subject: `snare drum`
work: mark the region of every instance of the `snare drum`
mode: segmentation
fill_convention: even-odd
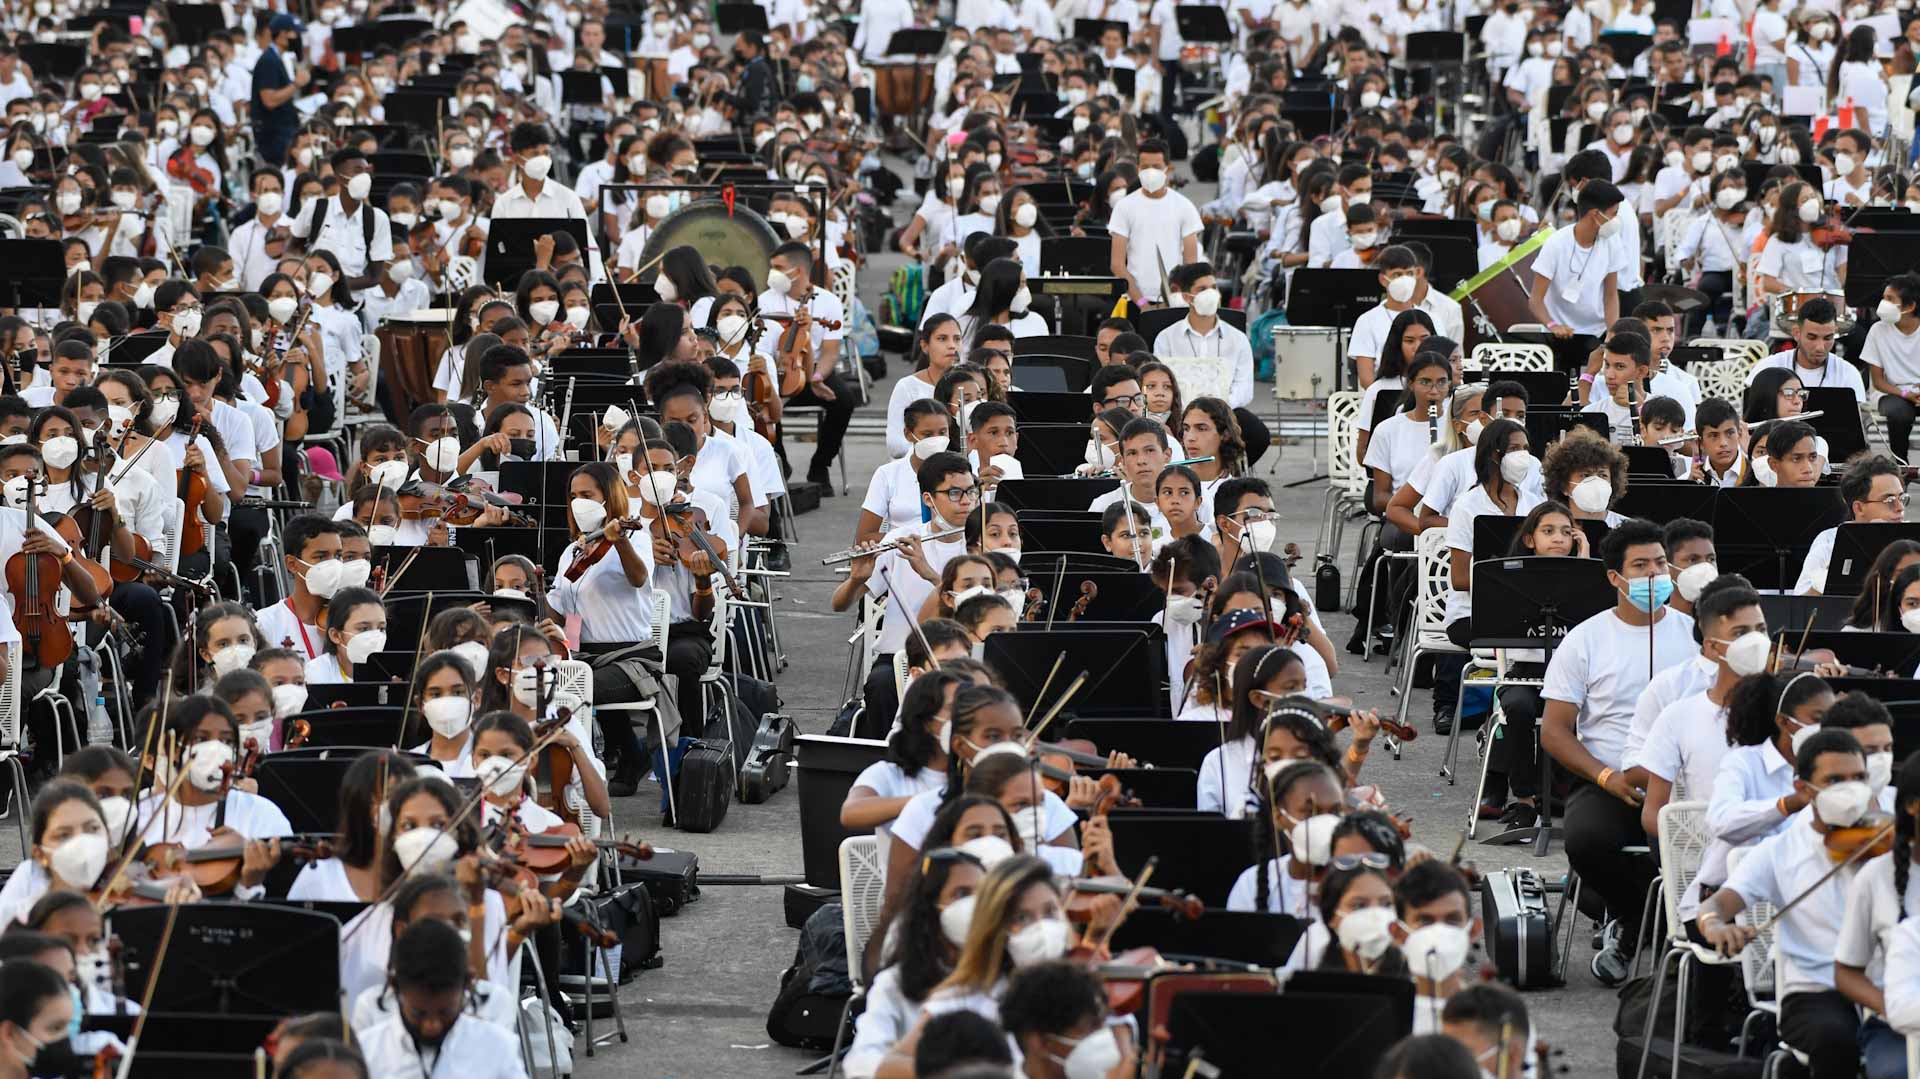
[[[913,116],[932,103],[934,95],[934,73],[932,67],[922,64],[897,63],[874,65],[873,70],[876,106],[882,115]]]
[[[1293,401],[1322,400],[1339,388],[1337,376],[1342,330],[1338,327],[1281,325],[1273,327],[1272,338],[1275,356],[1274,377],[1274,394],[1276,399]]]

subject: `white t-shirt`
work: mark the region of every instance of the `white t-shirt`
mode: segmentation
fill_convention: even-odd
[[[1605,281],[1615,268],[1611,263],[1608,243],[1602,239],[1590,247],[1578,246],[1572,227],[1555,232],[1540,246],[1532,271],[1549,282],[1544,303],[1548,314],[1555,322],[1569,326],[1577,333],[1599,335],[1606,331]]]
[[[914,795],[895,819],[891,827],[893,838],[916,851],[920,850],[942,805],[942,793],[945,787],[945,776],[938,785]],[[1051,842],[1067,832],[1077,823],[1078,817],[1063,800],[1050,792],[1044,792],[1043,821],[1046,841]]]
[[[1318,920],[1317,906],[1310,901],[1307,881],[1294,879],[1288,871],[1290,857],[1284,855],[1266,862],[1268,890],[1266,912],[1288,914],[1314,921]],[[1230,892],[1226,906],[1229,911],[1255,911],[1258,894],[1257,867],[1248,867],[1237,879]]]
[[[1454,504],[1463,492],[1475,485],[1476,477],[1474,469],[1475,447],[1468,446],[1448,454],[1437,461],[1430,459],[1416,468],[1408,483],[1421,496],[1420,501],[1429,510],[1444,517],[1448,516]]]
[[[1494,502],[1484,486],[1474,485],[1455,500],[1446,528],[1447,545],[1450,549],[1464,552],[1471,563],[1475,555],[1474,546],[1475,520],[1484,515],[1506,516],[1504,509]],[[1456,589],[1449,592],[1444,617],[1448,623],[1471,616],[1471,592]],[[1524,516],[1543,501],[1542,497],[1518,490],[1514,516]]]
[[[890,760],[882,760],[870,765],[857,776],[852,786],[869,788],[882,798],[909,798],[928,791],[937,793],[945,787],[947,777],[945,773],[935,769],[923,767],[911,776],[907,775],[898,764]],[[882,824],[875,827],[875,836],[884,839],[889,835],[888,825]]]
[[[935,386],[919,373],[904,375],[895,384],[890,394],[886,423],[886,435],[888,450],[893,458],[909,456],[911,445],[905,435],[905,410],[913,401],[933,397]]]
[[[1427,420],[1406,412],[1398,412],[1381,423],[1372,431],[1363,463],[1368,468],[1385,472],[1390,476],[1392,489],[1396,491],[1407,482],[1422,458],[1430,459],[1432,440]]]
[[[1786,57],[1783,49],[1788,33],[1787,21],[1781,13],[1769,10],[1763,5],[1754,10],[1751,27],[1754,50],[1751,61],[1754,67],[1765,65],[1784,65]]]
[[[1638,765],[1674,785],[1672,801],[1704,801],[1711,793],[1720,762],[1729,750],[1726,737],[1726,708],[1713,703],[1705,693],[1696,693],[1669,706],[1660,714],[1637,756],[1626,759],[1628,767]],[[1698,907],[1700,890],[1691,887],[1681,898],[1679,911],[1683,920],[1692,918]]]
[[[1836,876],[1814,887],[1834,866],[1813,826],[1813,812],[1810,806],[1797,812],[1783,829],[1760,843],[1729,875],[1726,885],[1750,906],[1765,900],[1777,908],[1804,895],[1804,899],[1775,924],[1775,948],[1781,962],[1779,993],[1782,998],[1797,992],[1819,992],[1834,989],[1833,962],[1852,878],[1860,871],[1858,866],[1841,869]]]
[[[1109,233],[1128,239],[1127,267],[1142,295],[1151,300],[1163,299],[1162,278],[1183,262],[1184,239],[1202,232],[1202,224],[1198,211],[1188,198],[1168,189],[1158,198],[1147,195],[1142,189],[1128,193],[1114,209],[1109,222]]]
[[[1691,619],[1673,617],[1679,613],[1667,608],[1651,628],[1627,625],[1612,608],[1585,620],[1570,631],[1550,657],[1542,697],[1575,705],[1578,710],[1577,736],[1588,752],[1607,766],[1621,768],[1634,707],[1652,674],[1696,655],[1700,647],[1691,637]]]
[[[937,586],[914,570],[905,556],[897,549],[878,555],[873,576],[868,580],[867,590],[877,600],[886,599],[886,611],[877,647],[879,654],[890,654],[904,647],[911,625],[915,624],[921,607]],[[947,562],[965,552],[964,537],[956,536],[947,540],[922,542],[922,552],[930,568],[937,574],[942,572]],[[946,529],[934,521],[902,529],[892,529],[882,538],[882,542],[890,542],[910,532],[924,537]]]
[[[1805,238],[1789,243],[1777,235],[1769,238],[1754,268],[1757,273],[1779,279],[1790,291],[1838,291],[1842,285],[1838,272],[1847,262],[1847,245],[1838,244],[1824,251]]]
[[[1901,919],[1902,897],[1896,891],[1893,871],[1894,859],[1890,856],[1866,859],[1848,886],[1844,911],[1834,957],[1837,962],[1864,969],[1874,985],[1886,986],[1885,963],[1890,936]],[[1904,915],[1908,920],[1920,915],[1920,889],[1910,874],[1904,898]]]
[[[917,481],[918,460],[910,455],[892,459],[877,468],[870,478],[867,493],[861,508],[882,519],[884,531],[914,526],[920,523],[923,504]]]
[[[1875,322],[1869,329],[1861,354],[1862,361],[1870,367],[1880,368],[1888,382],[1905,389],[1920,388],[1920,328],[1912,334],[1902,334],[1895,323]]]

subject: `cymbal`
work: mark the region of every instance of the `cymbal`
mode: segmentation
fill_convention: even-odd
[[[1708,296],[1700,291],[1678,285],[1664,284],[1646,284],[1641,291],[1641,301],[1654,301],[1665,302],[1677,312],[1683,314],[1707,305],[1710,301]]]

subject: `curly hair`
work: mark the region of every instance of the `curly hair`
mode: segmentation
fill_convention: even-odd
[[[1551,501],[1570,498],[1570,479],[1575,473],[1600,469],[1607,469],[1615,503],[1627,490],[1627,465],[1624,455],[1612,444],[1586,428],[1574,428],[1549,450],[1541,466],[1545,494]]]
[[[645,386],[648,397],[656,407],[663,405],[667,399],[684,392],[695,392],[702,402],[710,400],[713,392],[714,378],[711,370],[701,363],[690,361],[668,361],[656,365],[647,372]]]

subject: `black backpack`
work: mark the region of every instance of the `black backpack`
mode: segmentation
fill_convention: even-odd
[[[819,1052],[832,1050],[837,1035],[850,1029],[846,1006],[853,989],[848,970],[842,905],[829,902],[814,912],[803,926],[794,962],[782,975],[779,989],[766,1021],[769,1036],[782,1045]]]

